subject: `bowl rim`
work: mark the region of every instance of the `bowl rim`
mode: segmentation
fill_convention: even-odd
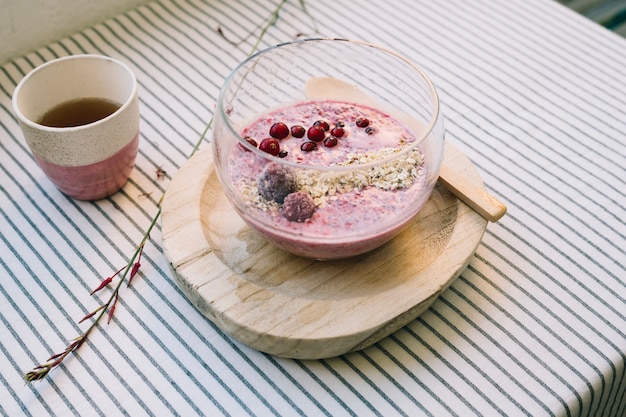
[[[231,134],[237,138],[239,145],[265,159],[272,161],[294,168],[310,170],[340,172],[345,171],[351,171],[355,169],[366,169],[393,161],[419,147],[431,134],[441,116],[439,96],[433,82],[423,69],[413,61],[402,54],[386,47],[360,40],[334,37],[313,37],[284,42],[265,48],[251,55],[237,65],[228,76],[220,89],[216,105],[216,110]],[[433,112],[423,132],[419,135],[409,128],[415,134],[416,140],[412,145],[406,146],[399,151],[388,156],[373,161],[355,165],[315,165],[299,162],[286,160],[263,151],[247,142],[235,128],[229,119],[226,108],[223,104],[227,87],[233,79],[234,75],[247,64],[276,49],[285,47],[313,42],[336,42],[338,41],[351,43],[374,49],[393,56],[409,65],[420,75],[430,91],[433,101]],[[213,147],[216,141],[212,140]],[[446,139],[442,136],[442,142]],[[379,110],[385,112],[384,108]]]

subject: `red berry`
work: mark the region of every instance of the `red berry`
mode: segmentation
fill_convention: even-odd
[[[333,147],[337,145],[338,144],[338,140],[337,138],[333,136],[330,136],[325,139],[324,140],[323,144],[327,147]]]
[[[307,152],[313,151],[313,150],[317,149],[317,145],[315,142],[309,141],[307,141],[302,143],[301,147],[300,147],[302,151]]]
[[[257,143],[252,137],[248,136],[244,137],[244,138],[248,143],[254,147],[257,147]],[[241,144],[239,144],[242,150],[247,151],[251,151],[243,145]]]
[[[356,124],[357,126],[363,128],[367,127],[369,125],[369,121],[368,119],[363,117],[359,117],[358,119],[357,117]]]
[[[277,139],[273,138],[266,138],[261,141],[259,145],[259,149],[270,154],[275,156],[279,154],[280,150],[280,145]]]
[[[332,129],[330,133],[334,136],[338,138],[343,136],[345,132],[343,128],[337,126]]]
[[[282,139],[286,138],[289,134],[289,129],[287,125],[281,122],[278,122],[273,124],[270,128],[269,133],[271,137],[278,139]]]
[[[328,131],[330,129],[330,125],[325,121],[323,120],[319,120],[315,122],[314,121],[314,126],[318,126],[322,127],[324,131]]]
[[[302,192],[294,192],[285,197],[281,212],[286,219],[293,222],[299,222],[301,223],[306,221],[313,216],[316,209],[313,198],[309,194]]]
[[[325,135],[325,131],[324,131],[323,127],[314,125],[309,128],[307,132],[307,137],[311,140],[315,142],[320,142],[324,139]]]
[[[286,196],[296,191],[297,189],[297,181],[295,173],[289,168],[276,163],[272,162],[265,166],[261,174],[257,180],[257,186],[260,196],[269,201],[274,201],[282,204]]]
[[[306,131],[304,127],[300,125],[295,125],[291,127],[291,135],[296,138],[301,138],[305,135]]]

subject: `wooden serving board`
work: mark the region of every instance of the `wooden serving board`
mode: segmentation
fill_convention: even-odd
[[[278,356],[303,359],[316,359],[336,356],[367,347],[402,327],[423,313],[466,267],[482,238],[488,222],[438,184],[428,202],[406,230],[388,243],[369,253],[342,261],[316,261],[297,257],[274,247],[244,223],[229,203],[219,184],[212,160],[211,149],[198,151],[177,173],[169,186],[162,204],[162,234],[164,254],[179,285],[197,309],[229,335],[252,348]],[[471,177],[482,186],[482,180],[469,159],[451,145],[446,145],[446,159],[456,171]]]

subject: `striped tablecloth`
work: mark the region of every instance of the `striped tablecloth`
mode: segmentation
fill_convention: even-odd
[[[0,68],[0,415],[84,415],[292,415],[625,416],[626,410],[626,40],[549,0],[494,0],[286,1],[273,25],[264,30],[280,0],[163,0],[152,2],[11,61]],[[412,58],[428,72],[440,91],[449,140],[473,160],[490,190],[508,205],[508,215],[490,226],[466,270],[429,310],[412,323],[368,349],[336,358],[316,361],[281,359],[259,353],[229,338],[194,309],[174,282],[162,253],[158,222],[143,252],[140,273],[129,288],[123,287],[112,323],[99,325],[83,346],[42,381],[26,384],[23,374],[61,350],[89,325],[76,322],[103,302],[110,293],[88,294],[101,280],[126,264],[158,211],[158,202],[171,178],[186,161],[211,118],[220,85],[233,67],[251,52],[262,33],[261,48],[303,36],[319,35],[357,38],[390,47]],[[10,99],[16,85],[27,72],[51,58],[80,53],[106,54],[128,63],[139,78],[142,119],[139,158],[129,183],[113,197],[93,203],[70,200],[55,189],[32,159],[12,112]]]

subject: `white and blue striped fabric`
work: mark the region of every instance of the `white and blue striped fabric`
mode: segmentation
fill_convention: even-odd
[[[390,47],[412,58],[431,76],[440,92],[449,140],[468,155],[478,168],[488,188],[508,206],[508,215],[488,228],[468,267],[447,291],[418,319],[368,349],[336,358],[313,361],[282,359],[259,353],[231,339],[198,312],[177,287],[162,252],[158,222],[145,247],[140,274],[123,290],[112,323],[99,325],[76,354],[71,355],[43,381],[26,384],[22,375],[64,348],[89,325],[76,322],[103,302],[111,292],[88,295],[99,282],[127,263],[158,210],[158,203],[170,180],[187,159],[212,116],[219,87],[232,69],[253,50],[264,26],[279,5],[280,0],[161,0],[148,3],[0,66],[0,416],[182,415],[329,416],[625,416],[626,404],[626,40],[550,0],[401,0],[379,1],[288,0],[258,46],[265,47],[303,36],[321,35],[360,39]],[[31,157],[10,106],[14,87],[29,70],[56,57],[85,53],[105,54],[128,63],[140,82],[141,140],[136,168],[124,190],[100,202],[80,202],[65,197],[50,183]]]

